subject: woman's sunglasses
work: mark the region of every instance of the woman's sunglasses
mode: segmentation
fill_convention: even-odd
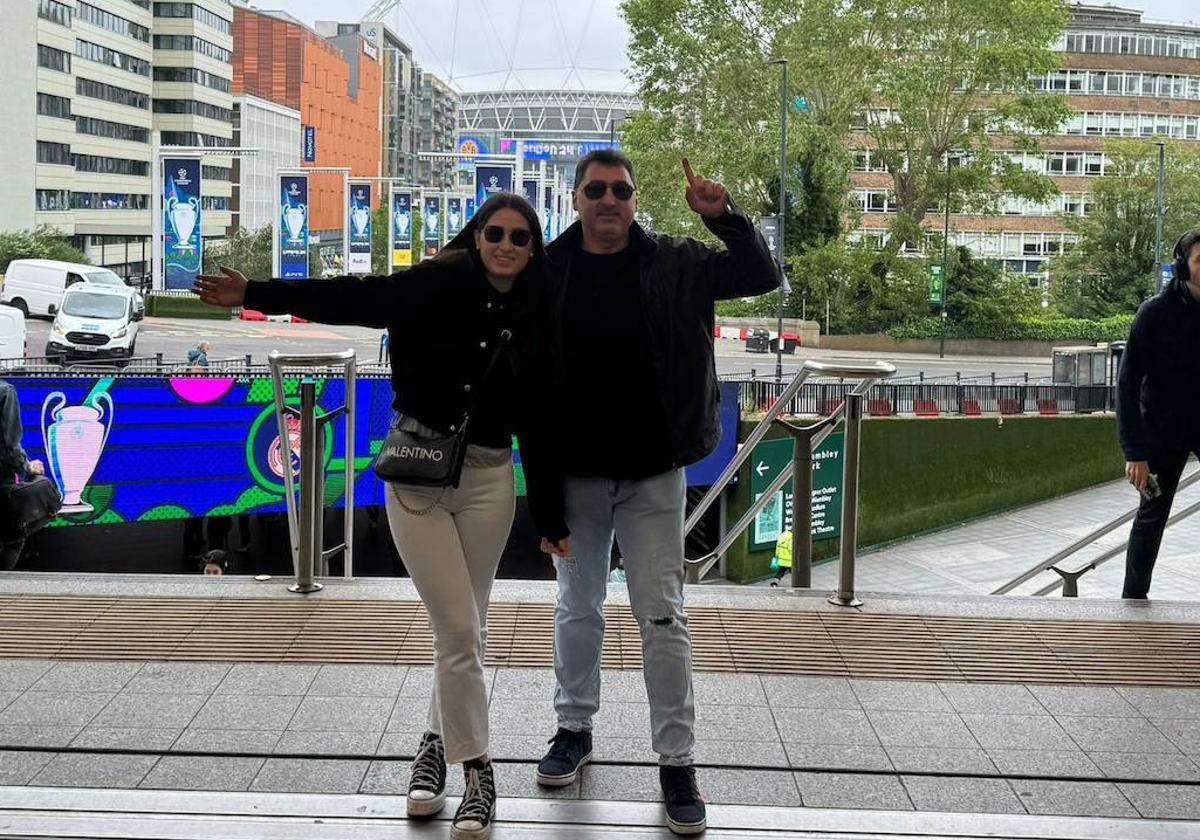
[[[602,181],[596,180],[590,182],[583,186],[582,191],[589,200],[597,200],[602,198],[610,187],[615,198],[620,201],[629,201],[635,193],[635,187],[627,182],[623,181],[618,181],[608,184]]]
[[[498,225],[486,225],[483,230],[483,236],[486,241],[493,244],[501,243],[506,233],[512,245],[519,248],[527,246],[531,242],[532,235],[530,231],[525,229],[516,229],[508,231]]]

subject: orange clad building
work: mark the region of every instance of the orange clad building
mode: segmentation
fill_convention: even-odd
[[[382,71],[371,44],[358,36],[338,40],[353,45],[345,56],[340,48],[285,13],[261,11],[234,6],[234,41],[233,96],[252,95],[298,111],[302,125],[315,127],[316,160],[303,162],[300,167],[350,167],[352,176],[379,176],[382,153],[380,122]],[[309,221],[312,232],[343,229],[345,208],[340,174],[312,174],[309,184]],[[378,206],[378,188],[373,195]]]

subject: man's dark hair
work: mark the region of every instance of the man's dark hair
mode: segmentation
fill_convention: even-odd
[[[626,169],[634,186],[636,186],[634,167],[628,157],[618,150],[609,148],[594,149],[579,160],[576,168],[574,185],[576,189],[583,186],[583,179],[589,164],[598,163],[605,166],[620,166]]]
[[[1186,283],[1191,281],[1188,261],[1192,249],[1200,244],[1200,228],[1194,228],[1185,232],[1176,243],[1174,250],[1174,275],[1176,279]]]

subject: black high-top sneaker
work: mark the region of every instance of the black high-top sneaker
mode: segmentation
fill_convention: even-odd
[[[411,816],[428,817],[436,815],[443,809],[445,802],[446,765],[444,755],[444,743],[441,736],[427,731],[423,736],[412,766],[407,798],[407,814]]]
[[[465,790],[451,827],[451,840],[485,840],[489,837],[496,808],[496,793],[494,780],[493,767],[491,761],[473,760],[464,763]]]
[[[660,766],[660,783],[663,794],[668,826],[672,832],[678,835],[694,835],[706,830],[706,807],[695,780],[695,769],[690,766]]]

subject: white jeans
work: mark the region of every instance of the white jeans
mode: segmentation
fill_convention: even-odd
[[[516,505],[511,454],[500,450],[480,450],[470,447],[459,488],[429,488],[387,484],[386,507],[391,532],[402,559],[425,606],[434,633],[435,677],[427,730],[443,735],[446,761],[452,764],[479,757],[488,752],[488,699],[483,670],[488,602],[496,571],[512,525]],[[441,493],[441,500],[425,514],[412,513],[428,508]],[[488,466],[472,465],[482,459]]]

